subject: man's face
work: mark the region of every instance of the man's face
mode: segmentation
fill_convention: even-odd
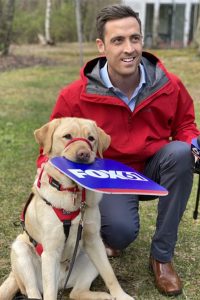
[[[101,54],[106,56],[108,63],[108,68],[110,79],[115,78],[121,76],[125,77],[126,76],[133,76],[138,74],[138,66],[140,62],[142,53],[142,38],[138,21],[133,17],[128,17],[120,19],[108,21],[105,25],[104,36],[104,41],[97,39],[96,41],[98,49]]]

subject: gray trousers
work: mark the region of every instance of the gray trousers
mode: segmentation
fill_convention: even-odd
[[[156,259],[162,262],[170,262],[173,256],[176,243],[179,223],[186,207],[192,189],[193,177],[194,159],[189,145],[183,142],[175,141],[165,146],[152,157],[148,162],[145,169],[144,174],[167,189],[170,193],[166,196],[159,197],[157,212],[156,229],[152,242],[150,253]],[[139,195],[124,195],[104,194],[100,204],[101,220],[102,224],[101,229],[101,235],[106,244],[116,249],[124,249],[137,238],[139,230]]]

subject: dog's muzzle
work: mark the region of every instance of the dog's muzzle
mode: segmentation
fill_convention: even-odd
[[[90,159],[91,155],[91,153],[88,149],[88,148],[83,147],[79,147],[81,148],[77,150],[76,156],[77,162],[88,163]],[[93,147],[92,145],[87,139],[83,138],[74,138],[70,140],[69,140],[66,145],[65,148],[66,149],[73,143],[78,141],[82,141],[86,143],[89,147],[91,151],[93,151]]]
[[[92,151],[93,151],[93,149],[92,145],[87,139],[83,138],[74,138],[70,140],[69,140],[66,145],[65,148],[66,148],[71,144],[77,141],[83,141],[87,143]]]

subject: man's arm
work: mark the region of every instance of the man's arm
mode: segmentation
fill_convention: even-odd
[[[177,83],[179,88],[178,95],[176,111],[173,122],[172,131],[172,136],[173,140],[177,140],[184,141],[190,144],[192,139],[200,135],[200,132],[197,127],[195,121],[195,119],[194,104],[192,99],[182,82],[178,79],[177,78]]]

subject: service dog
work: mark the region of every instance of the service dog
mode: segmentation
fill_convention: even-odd
[[[50,159],[56,156],[64,157],[72,161],[82,163],[92,163],[95,159],[97,152],[101,158],[103,151],[109,147],[110,138],[94,121],[78,118],[61,118],[52,120],[34,132],[36,141],[43,149],[43,153],[47,158],[36,176],[31,195],[26,205],[22,215],[23,233],[18,235],[11,248],[11,272],[0,288],[0,300],[12,300],[19,291],[25,299],[40,300],[56,300],[59,290],[63,289],[69,267],[69,263],[72,257],[78,228],[81,220],[83,224],[82,237],[79,245],[75,262],[66,288],[72,288],[69,297],[75,300],[132,300],[134,299],[123,291],[116,277],[106,254],[105,248],[100,235],[100,215],[98,204],[101,199],[101,194],[89,190],[85,190],[59,171],[50,163]],[[102,277],[109,292],[90,291],[91,284],[98,274]]]

